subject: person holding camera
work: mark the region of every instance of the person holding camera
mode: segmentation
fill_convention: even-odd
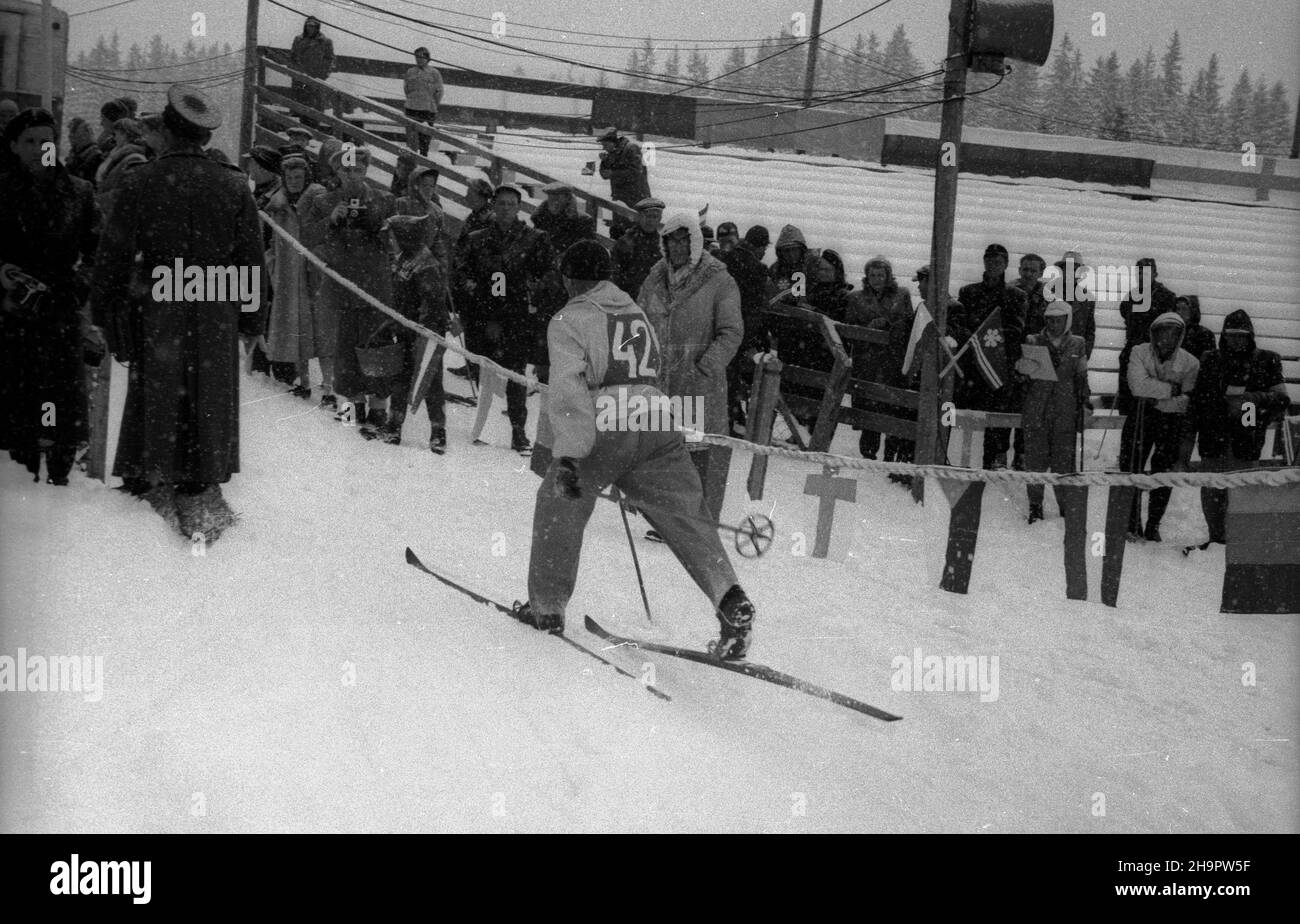
[[[0,446],[39,480],[41,457],[45,455],[49,485],[67,485],[78,442],[84,437],[86,395],[81,363],[101,361],[104,351],[102,338],[82,309],[88,292],[87,271],[93,265],[98,241],[100,217],[92,186],[45,156],[57,143],[56,122],[46,109],[25,109],[10,121],[0,137],[0,197],[5,213],[0,222],[0,391]]]
[[[382,229],[386,220],[395,213],[395,201],[391,193],[373,188],[364,181],[371,157],[368,148],[346,145],[334,152],[329,161],[339,180],[339,186],[313,196],[303,209],[303,240],[337,273],[384,304],[391,304],[392,282],[388,236]],[[339,401],[336,418],[349,426],[361,425],[368,430],[387,423],[387,399],[381,399],[382,385],[363,374],[356,348],[365,347],[387,318],[349,289],[326,274],[318,296],[336,319],[334,389]],[[367,409],[367,395],[377,396]]]

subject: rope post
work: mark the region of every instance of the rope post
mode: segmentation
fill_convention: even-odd
[[[780,391],[780,380],[784,363],[770,353],[757,365],[751,389],[749,404],[747,437],[750,442],[762,446],[770,444]],[[767,456],[756,453],[752,460],[747,486],[748,493],[751,500],[762,500],[767,464]]]

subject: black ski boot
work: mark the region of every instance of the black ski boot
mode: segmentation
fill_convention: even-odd
[[[439,427],[433,427],[431,431],[429,446],[430,450],[435,454],[441,455],[445,453],[446,449],[446,433],[445,428]]]
[[[755,614],[753,605],[739,585],[732,585],[718,606],[717,614],[721,627],[720,638],[709,643],[708,649],[711,654],[722,660],[742,660],[746,657],[752,641],[752,625]]]
[[[532,448],[531,444],[526,435],[524,427],[520,426],[513,426],[512,433],[511,446],[512,450],[524,455],[531,454]]]
[[[1154,542],[1162,542],[1158,522],[1149,520],[1142,537],[1147,541]]]
[[[364,420],[360,425],[360,435],[367,440],[372,440],[380,438],[380,430],[388,425],[388,411],[377,409],[371,409]]]
[[[518,620],[537,629],[554,634],[563,634],[564,626],[564,616],[560,614],[545,614],[537,612],[532,608],[530,603],[516,601],[513,605],[511,615]]]

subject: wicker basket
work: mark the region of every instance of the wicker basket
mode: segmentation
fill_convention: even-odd
[[[405,344],[392,340],[392,321],[387,321],[374,331],[364,346],[359,346],[355,349],[360,370],[364,376],[372,378],[386,378],[394,376],[401,372],[405,356]]]

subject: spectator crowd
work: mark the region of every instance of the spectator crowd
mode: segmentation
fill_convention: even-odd
[[[218,489],[238,468],[237,367],[241,339],[253,370],[270,375],[372,441],[400,445],[408,408],[426,404],[432,453],[447,452],[443,351],[368,305],[358,289],[435,332],[464,337],[467,349],[547,381],[547,325],[569,300],[559,271],[565,250],[599,232],[566,183],[547,184],[544,204],[527,220],[519,187],[476,180],[467,189],[468,214],[458,227],[441,206],[438,171],[403,158],[389,191],[366,181],[371,153],[321,132],[295,126],[278,145],[255,145],[236,167],[205,145],[220,117],[198,91],[179,87],[161,113],[140,115],[129,97],[105,102],[98,129],[76,118],[67,127],[66,156],[53,166],[40,155],[59,135],[53,117],[39,109],[8,116],[0,149],[0,260],[5,302],[0,318],[0,446],[38,478],[43,457],[50,484],[63,484],[88,439],[89,375],[107,352],[131,364],[130,390],[115,474],[184,532],[214,537],[234,519]],[[960,409],[1020,414],[1020,428],[985,430],[982,467],[1066,473],[1082,469],[1079,439],[1090,408],[1089,363],[1096,341],[1095,302],[1052,298],[1047,260],[1032,252],[1020,257],[1012,280],[1008,248],[991,242],[983,253],[984,274],[950,294],[932,292],[928,266],[914,272],[922,299],[916,305],[885,254],[867,260],[855,285],[839,252],[811,246],[799,228],[721,224],[715,233],[694,210],[671,209],[653,194],[638,144],[612,128],[600,133],[599,173],[637,218],[610,222],[612,281],[644,310],[659,346],[658,387],[671,398],[702,399],[704,432],[744,435],[754,374],[769,359],[816,372],[830,372],[833,353],[808,317],[821,316],[876,333],[848,342],[853,379],[906,390],[919,388],[918,330],[943,298],[947,325],[932,338]],[[1126,327],[1116,408],[1125,416],[1119,459],[1126,472],[1185,469],[1198,442],[1202,467],[1221,470],[1258,461],[1267,425],[1288,408],[1279,356],[1256,347],[1253,322],[1242,309],[1228,314],[1217,337],[1202,325],[1199,301],[1166,288],[1152,258],[1137,260],[1138,286],[1119,308]],[[206,263],[264,268],[258,310],[183,315],[151,308],[141,271],[181,253]],[[433,125],[443,86],[422,47],[406,77],[406,116]],[[710,514],[720,516],[731,450],[694,442],[690,447]],[[914,440],[862,425],[858,445],[863,458],[911,462]],[[334,52],[311,19],[293,49],[303,70],[328,76]],[[1133,505],[1130,536],[1158,541],[1169,488]],[[512,382],[505,388],[512,449],[528,454],[526,389]],[[1210,542],[1224,541],[1226,492],[1201,492]],[[782,394],[803,397],[794,417],[812,432],[820,389],[783,380]],[[910,424],[916,413],[853,393],[853,407]],[[1073,281],[1091,270],[1072,250],[1051,265],[1050,275]],[[1030,524],[1044,517],[1043,488],[1028,488]],[[321,257],[346,283],[317,271],[293,242]],[[265,212],[293,241],[256,226],[255,211]],[[541,422],[534,466],[546,462],[546,424]],[[426,155],[429,137],[412,130],[407,144]],[[469,365],[454,370],[476,388],[480,371]],[[56,426],[41,422],[50,401],[59,409]],[[323,379],[314,391],[310,360],[317,360]],[[177,195],[193,204],[191,213],[175,208]]]

